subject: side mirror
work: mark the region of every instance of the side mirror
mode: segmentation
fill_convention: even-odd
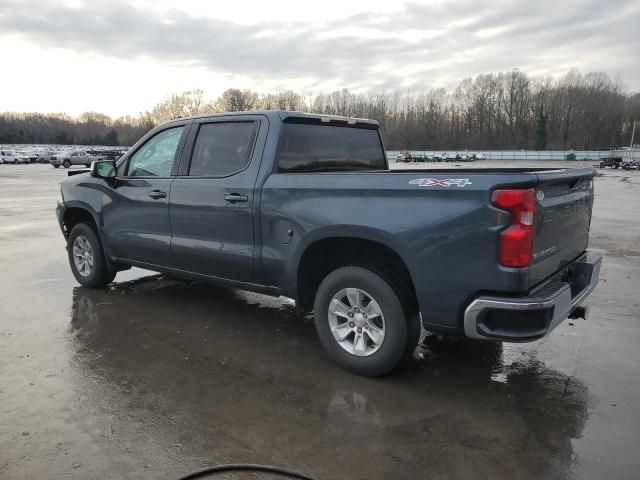
[[[91,163],[90,171],[90,175],[97,178],[104,178],[104,179],[116,177],[116,165],[114,161],[110,160],[98,160]]]

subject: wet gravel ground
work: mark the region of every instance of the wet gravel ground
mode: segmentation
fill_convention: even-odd
[[[640,213],[640,171],[599,171],[590,247],[605,255],[599,288],[590,298],[591,319],[564,322],[548,339],[524,345],[471,343],[427,335],[412,361],[398,373],[381,379],[360,378],[339,369],[323,353],[310,322],[296,320],[291,302],[207,285],[179,282],[136,269],[119,274],[112,289],[94,291],[78,287],[70,272],[53,209],[59,196],[58,183],[67,172],[40,165],[0,166],[0,479],[65,479],[175,478],[210,464],[245,462],[279,465],[306,472],[320,479],[556,479],[638,479],[640,430]]]

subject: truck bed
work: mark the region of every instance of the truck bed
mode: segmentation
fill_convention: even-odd
[[[401,168],[390,168],[386,173],[416,173],[416,172],[441,174],[442,173],[454,173],[458,174],[463,173],[476,174],[483,173],[498,174],[503,173],[507,174],[512,173],[535,173],[546,172],[569,171],[591,171],[594,169],[590,166],[573,166],[569,167],[563,166],[537,167],[507,167],[503,166],[475,167],[467,167],[466,164],[464,168],[453,168],[449,166],[441,168],[436,167],[432,168]]]
[[[588,245],[588,237],[593,197],[592,179],[595,175],[595,170],[590,165],[576,168],[560,167],[552,168],[534,167],[454,168],[426,168],[392,169],[385,172],[410,178],[409,183],[421,185],[426,190],[437,188],[445,188],[450,191],[451,196],[458,195],[465,189],[472,189],[481,184],[486,194],[485,203],[490,204],[489,198],[493,189],[514,186],[536,188],[537,200],[533,254],[533,261],[529,270],[528,287],[533,287],[561,269],[563,265],[575,259],[585,251]],[[444,186],[437,184],[444,179],[449,184]],[[464,183],[454,183],[461,179],[465,179]]]

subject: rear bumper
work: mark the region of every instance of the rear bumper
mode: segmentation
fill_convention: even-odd
[[[586,254],[563,270],[562,276],[549,280],[526,296],[517,297],[482,296],[473,300],[465,310],[464,319],[464,330],[467,337],[477,339],[523,342],[536,340],[546,335],[568,317],[572,311],[576,307],[591,293],[598,283],[602,257],[598,255]]]

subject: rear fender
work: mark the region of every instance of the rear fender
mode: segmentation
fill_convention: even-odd
[[[406,253],[402,247],[390,233],[372,227],[352,225],[328,225],[314,230],[304,235],[295,247],[293,254],[291,255],[287,264],[286,273],[286,290],[295,297],[297,290],[297,282],[298,270],[302,257],[307,249],[317,241],[334,238],[348,238],[359,239],[377,242],[391,249],[396,252],[407,266],[412,277],[414,276],[410,265],[406,260]]]

